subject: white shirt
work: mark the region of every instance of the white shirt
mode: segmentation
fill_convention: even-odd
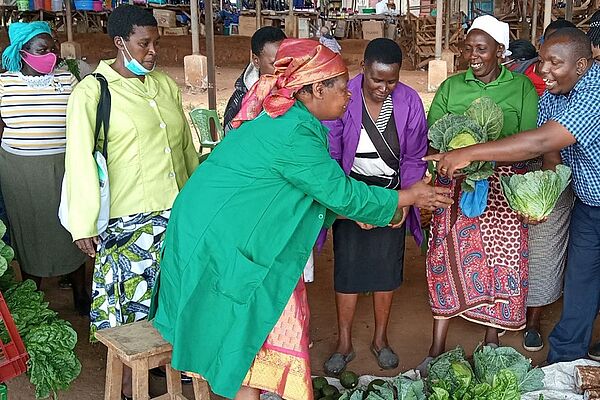
[[[376,3],[375,10],[376,10],[376,14],[382,14],[389,13],[389,10],[387,6],[387,0],[380,0],[380,1]]]

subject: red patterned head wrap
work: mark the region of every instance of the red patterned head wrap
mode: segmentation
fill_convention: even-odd
[[[274,65],[275,71],[273,75],[262,75],[259,80],[244,97],[240,111],[234,119],[231,125],[235,128],[239,127],[244,121],[248,121],[257,117],[263,109],[270,116],[274,118],[283,115],[292,107],[295,102],[294,94],[304,86],[336,77],[347,73],[347,68],[339,54],[333,52],[316,41],[308,39],[284,39],[277,53]]]

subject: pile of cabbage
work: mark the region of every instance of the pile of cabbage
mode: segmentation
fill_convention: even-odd
[[[557,165],[555,171],[550,170],[530,172],[523,175],[513,175],[509,177],[502,177],[501,182],[505,196],[511,208],[523,215],[535,220],[540,221],[546,218],[553,210],[561,194],[569,184],[571,176],[571,169],[564,165]]]
[[[435,359],[429,366],[427,381],[428,400],[519,400],[522,394],[543,389],[544,372],[538,368],[532,368],[531,361],[511,347],[503,347],[493,348],[486,345],[477,349],[473,355],[473,366],[466,360],[464,351],[460,348],[448,352]]]
[[[483,96],[472,102],[463,115],[447,114],[434,123],[430,129],[428,136],[432,147],[442,152],[446,152],[476,144],[496,140],[500,137],[503,126],[503,110],[491,98]],[[473,162],[461,171],[466,177],[462,184],[463,191],[472,192],[477,181],[489,178],[494,172],[492,162]]]

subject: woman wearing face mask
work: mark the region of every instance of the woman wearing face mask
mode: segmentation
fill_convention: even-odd
[[[97,169],[93,154],[96,113],[100,91],[99,81],[93,76],[88,76],[80,82],[69,101],[67,119],[66,181],[69,200],[68,218],[73,239],[79,248],[88,255],[96,257],[92,292],[94,300],[90,316],[92,340],[97,330],[133,322],[146,318],[151,295],[159,265],[161,246],[173,201],[197,165],[197,154],[193,145],[189,126],[182,109],[180,91],[176,83],[165,74],[155,70],[159,36],[156,21],[150,12],[134,6],[122,5],[112,12],[108,21],[108,31],[117,49],[116,60],[101,61],[95,72],[106,77],[111,97],[111,107],[107,149],[108,178],[110,183],[110,220],[106,231],[99,234],[96,227],[100,204]],[[125,375],[123,393],[131,396],[131,380]]]
[[[435,214],[431,224],[431,239],[426,262],[430,301],[434,318],[432,344],[428,356],[418,368],[424,373],[432,359],[445,351],[446,338],[451,318],[458,316],[486,327],[485,344],[499,346],[498,329],[519,330],[525,326],[528,270],[527,248],[528,244],[527,227],[510,208],[500,185],[500,177],[525,172],[524,164],[504,165],[497,163],[495,174],[482,184],[490,184],[484,211],[459,203],[464,195],[460,188],[464,177],[451,180],[439,177],[436,186],[452,188],[455,202],[451,208]],[[477,97],[488,96],[502,108],[504,118],[501,138],[536,127],[538,96],[532,83],[525,75],[513,73],[500,64],[503,57],[508,56],[509,26],[491,16],[482,16],[475,20],[466,37],[463,56],[470,63],[467,72],[449,77],[438,89],[428,115],[428,122],[430,126],[447,113],[462,114]]]
[[[67,102],[77,79],[69,72],[55,72],[58,51],[47,23],[43,22],[14,23],[9,26],[10,45],[4,50],[2,57],[3,67],[8,71],[0,75],[0,134],[2,138],[0,149],[0,181],[10,224],[11,235],[23,278],[34,280],[39,288],[43,277],[69,275],[72,284],[76,309],[84,316],[89,312],[90,298],[85,286],[85,256],[72,242],[68,233],[61,225],[58,218],[58,211],[65,156],[65,126]]]

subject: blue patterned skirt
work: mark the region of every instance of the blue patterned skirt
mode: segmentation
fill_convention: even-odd
[[[152,293],[159,267],[163,240],[170,214],[170,210],[155,212],[143,213],[112,219],[106,231],[101,235],[96,257],[92,287],[93,301],[90,314],[91,330],[90,340],[94,341],[96,331],[142,320],[147,317]]]

